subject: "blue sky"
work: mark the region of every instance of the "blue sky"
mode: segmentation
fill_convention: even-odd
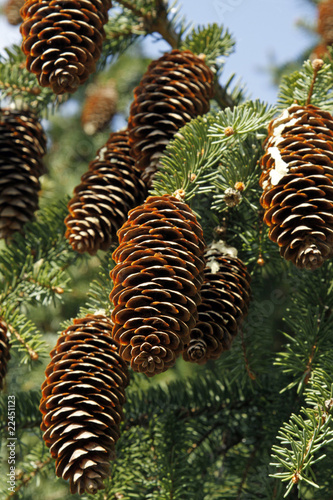
[[[229,57],[224,70],[224,79],[234,73],[245,83],[252,98],[258,98],[273,104],[276,100],[277,91],[271,84],[270,75],[261,69],[267,66],[271,57],[279,64],[294,59],[315,40],[295,25],[298,19],[302,19],[311,24],[316,22],[316,11],[313,5],[306,0],[179,0],[178,4],[181,8],[181,13],[194,24],[204,25],[215,22],[225,26],[236,40],[235,52]],[[0,49],[15,43],[20,43],[20,36],[18,27],[11,27],[3,16],[0,16]],[[163,51],[168,50],[167,43],[154,44],[148,39],[145,44],[146,53],[152,57],[159,57]]]
[[[316,8],[306,0],[180,0],[181,11],[187,19],[195,24],[204,25],[215,22],[224,25],[237,41],[234,53],[228,59],[223,73],[226,80],[233,72],[244,82],[252,98],[259,98],[272,104],[276,102],[277,89],[272,86],[270,75],[263,70],[272,58],[279,64],[294,59],[313,43],[316,39],[297,26],[297,21],[301,19],[310,24],[316,24]],[[160,47],[147,42],[146,46],[149,53],[158,56]],[[168,46],[163,44],[163,50]]]

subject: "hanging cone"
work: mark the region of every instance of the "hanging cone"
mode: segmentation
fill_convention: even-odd
[[[327,0],[319,3],[318,8],[318,17],[317,32],[321,35],[323,42],[327,45],[333,44],[333,0]]]
[[[200,291],[202,302],[198,306],[198,320],[191,333],[191,340],[185,347],[183,354],[183,360],[199,364],[204,364],[210,359],[215,360],[219,358],[222,353],[230,348],[233,340],[238,332],[239,326],[247,313],[250,300],[250,277],[245,266],[239,258],[225,254],[213,246],[205,251],[206,266],[204,272],[204,282]]]
[[[10,357],[10,347],[9,340],[7,334],[8,329],[6,323],[0,319],[0,389],[2,389],[5,376],[7,372],[7,368]]]
[[[84,130],[87,135],[93,135],[97,132],[105,130],[109,124],[116,112],[117,108],[118,94],[113,80],[111,80],[105,84],[94,84],[89,86],[86,93],[86,98],[82,109],[81,122]]]
[[[325,259],[330,258],[333,253],[333,121],[331,114],[312,105],[304,106],[292,105],[279,117],[271,121],[265,145],[266,152],[261,161],[262,172],[260,181],[263,191],[260,202],[265,210],[264,220],[270,228],[269,235],[271,240],[278,243],[281,256],[293,262],[297,267],[313,270],[322,265]]]
[[[76,91],[78,87],[86,81],[96,68],[96,63],[100,57],[105,36],[104,26],[108,20],[108,11],[111,6],[111,0],[27,0],[21,10],[21,15],[23,19],[20,29],[23,38],[22,50],[27,57],[26,66],[29,71],[37,75],[39,84],[43,87],[51,87],[55,94],[72,93]]]
[[[144,173],[144,179],[149,183],[158,166],[159,159],[163,152],[165,147],[177,131],[194,117],[205,114],[209,111],[209,101],[213,96],[213,88],[214,76],[212,72],[206,65],[203,58],[195,55],[188,51],[173,50],[150,64],[138,87],[134,91],[134,100],[131,106],[128,125],[130,137],[130,143],[132,154],[136,160],[136,167]]]
[[[0,109],[0,234],[0,238],[7,238],[17,231],[21,231],[25,223],[31,220],[38,207],[38,193],[40,189],[39,177],[45,172],[42,157],[46,151],[46,136],[35,114],[29,111],[6,109]]]
[[[109,297],[115,307],[112,313],[114,323],[113,338],[120,343],[120,353],[124,360],[130,362],[134,371],[143,372],[149,377],[162,372],[173,366],[177,357],[183,350],[185,344],[189,342],[189,335],[197,320],[197,305],[200,301],[199,291],[203,280],[204,261],[203,257],[204,245],[202,230],[189,206],[172,196],[165,196],[148,197],[144,204],[130,211],[128,219],[118,233],[120,245],[113,254],[113,258],[117,264],[111,272],[114,287]]]
[[[20,10],[24,3],[24,0],[7,0],[6,4],[4,6],[4,13],[10,25],[18,25],[22,22],[22,18],[20,14]]]
[[[103,480],[110,474],[109,461],[115,458],[115,444],[119,437],[119,425],[123,418],[122,408],[125,401],[125,389],[129,381],[127,367],[118,354],[118,345],[111,339],[112,322],[104,316],[89,315],[81,319],[75,319],[73,324],[62,333],[50,355],[52,359],[46,369],[46,379],[42,386],[42,397],[40,407],[43,417],[41,428],[44,433],[43,438],[52,456],[56,461],[56,476],[69,480],[71,493],[94,493],[103,488]]]
[[[73,197],[68,204],[69,214],[64,221],[67,227],[66,236],[75,251],[82,252],[86,251],[93,256],[99,249],[108,250],[112,243],[117,243],[117,231],[125,221],[129,210],[142,202],[146,195],[146,188],[134,166],[134,162],[129,153],[128,133],[127,130],[111,134],[105,146],[98,151],[96,159],[90,163],[88,171],[81,178],[81,183],[75,188]]]

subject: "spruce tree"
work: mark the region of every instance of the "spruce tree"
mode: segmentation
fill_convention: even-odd
[[[302,59],[274,71],[280,85],[276,104],[269,105],[256,96],[250,99],[235,75],[227,77],[223,69],[237,42],[222,24],[193,27],[168,0],[113,0],[111,9],[108,0],[27,0],[21,14],[23,46],[10,46],[0,60],[0,235],[0,346],[1,498],[10,499],[186,500],[331,499],[333,486],[333,292],[333,55],[329,27],[322,12],[332,12],[332,1],[318,2],[320,49],[311,46]],[[153,61],[144,56],[142,40],[149,36],[165,42],[166,52]],[[87,106],[95,113],[93,126],[85,127]],[[112,89],[94,94],[95,104],[86,104],[92,89]]]

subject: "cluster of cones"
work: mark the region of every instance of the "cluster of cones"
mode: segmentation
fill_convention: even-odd
[[[248,309],[250,297],[250,277],[243,262],[220,245],[206,247],[201,227],[187,203],[171,195],[146,197],[166,145],[177,131],[192,119],[209,111],[209,101],[213,97],[214,75],[202,57],[187,51],[174,50],[152,62],[135,91],[126,130],[112,133],[89,166],[68,205],[66,237],[74,250],[91,254],[116,246],[113,255],[116,265],[111,273],[113,288],[109,297],[114,306],[111,319],[97,314],[78,319],[61,334],[51,356],[42,390],[41,410],[43,418],[44,439],[56,461],[56,474],[69,480],[72,493],[94,493],[103,487],[103,480],[109,475],[109,461],[113,458],[129,379],[128,366],[151,377],[172,367],[180,355],[186,361],[201,364],[218,358],[231,344]],[[270,238],[278,243],[282,256],[300,268],[315,269],[333,255],[333,120],[330,114],[312,105],[294,105],[269,125],[266,152],[261,161],[262,173],[260,181],[263,191],[261,202],[265,210],[264,220],[270,228]],[[100,54],[110,2],[77,0],[67,2],[27,0],[21,11],[23,21],[21,28],[28,69],[36,74],[41,86],[51,86],[55,93],[74,92],[94,70]],[[45,137],[36,117],[25,111],[2,110],[0,116],[3,156],[0,167],[4,173],[0,189],[0,220],[2,237],[8,238],[13,232],[20,230],[36,209],[39,177],[44,171],[41,159],[45,151]],[[3,353],[7,353],[5,342],[0,340]],[[93,132],[103,126],[94,122]],[[1,322],[0,332],[6,329]]]
[[[73,326],[64,331],[51,354],[51,361],[46,371],[41,408],[45,441],[56,461],[56,474],[70,481],[72,492],[94,492],[103,487],[103,480],[108,474],[108,461],[113,458],[115,443],[118,438],[125,389],[128,382],[128,366],[151,377],[172,367],[181,354],[186,361],[201,364],[218,357],[229,348],[247,311],[250,298],[250,277],[243,263],[237,257],[224,254],[218,247],[206,249],[202,229],[188,205],[171,195],[145,197],[166,145],[178,129],[194,117],[207,112],[213,92],[213,75],[202,59],[188,51],[174,50],[152,63],[135,91],[127,129],[110,135],[109,139],[90,164],[68,205],[69,213],[66,219],[66,236],[75,251],[94,254],[99,250],[107,250],[113,245],[117,247],[113,254],[116,265],[111,273],[113,284],[110,298],[114,306],[111,318],[92,316],[75,320]],[[114,351],[109,359],[109,374],[102,377],[106,348]],[[112,401],[117,418],[110,414],[108,401]],[[108,397],[101,406],[100,390]],[[107,377],[104,384],[101,388],[99,380]],[[92,335],[97,339],[95,344],[91,341]]]

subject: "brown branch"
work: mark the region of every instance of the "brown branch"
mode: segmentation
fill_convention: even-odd
[[[119,3],[124,7],[131,11],[136,15],[139,17],[142,17],[142,12],[141,10],[136,8],[133,4],[125,0],[119,0]]]
[[[210,435],[213,431],[222,426],[226,422],[216,422],[215,424],[211,426],[211,427],[207,432],[203,434],[199,440],[195,443],[187,450],[188,455],[189,455],[195,451]]]
[[[256,375],[254,373],[251,369],[249,364],[246,352],[246,348],[244,340],[244,336],[242,328],[240,328],[240,332],[242,349],[243,353],[246,370],[248,375],[250,379],[254,381],[256,379]]]
[[[47,465],[52,461],[52,456],[49,456],[47,459],[42,462],[39,461],[35,463],[36,467],[33,471],[26,475],[25,476],[22,472],[17,478],[20,482],[21,481],[19,485],[15,487],[15,490],[10,493],[7,497],[6,500],[8,500],[15,496],[18,491],[34,478],[37,474],[39,472]]]
[[[13,334],[16,338],[25,348],[28,352],[29,355],[32,361],[37,361],[39,357],[38,353],[31,348],[28,343],[24,341],[24,340],[21,336],[11,325],[7,325],[9,330],[10,330],[11,334]]]
[[[62,287],[58,286],[54,286],[51,284],[44,284],[40,282],[32,277],[26,275],[22,281],[22,282],[25,281],[32,283],[41,287],[44,288],[48,289],[57,294],[60,295],[64,293],[64,289]]]
[[[228,108],[233,109],[235,105],[235,103],[232,98],[227,92],[225,88],[221,86],[217,79],[214,85],[214,98],[215,100],[222,109]]]

